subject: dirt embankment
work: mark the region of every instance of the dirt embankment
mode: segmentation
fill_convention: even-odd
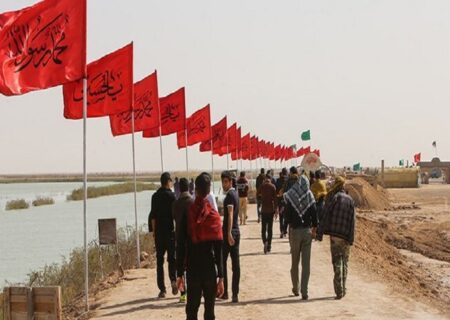
[[[364,265],[377,276],[385,280],[395,291],[404,292],[418,299],[437,306],[445,312],[450,312],[450,218],[446,206],[447,202],[431,200],[441,198],[443,193],[450,192],[450,186],[442,186],[431,190],[424,187],[423,191],[428,197],[422,198],[417,190],[376,190],[360,179],[354,179],[347,186],[358,207],[357,230],[354,253],[359,262]]]

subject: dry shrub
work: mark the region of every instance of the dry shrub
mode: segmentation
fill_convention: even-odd
[[[91,198],[98,198],[98,197],[114,195],[134,192],[134,183],[129,182],[123,183],[106,186],[98,187],[88,187],[87,191],[87,195],[88,199]],[[83,200],[84,196],[84,192],[83,188],[79,188],[72,191],[72,192],[67,198],[68,201],[75,200]],[[156,190],[158,187],[158,185],[151,183],[144,183],[138,182],[136,186],[137,192],[148,190]]]
[[[11,210],[28,209],[29,207],[29,203],[27,202],[23,199],[19,199],[15,200],[7,201],[5,209],[7,210]]]
[[[53,199],[49,197],[37,197],[34,201],[33,199],[32,205],[36,207],[38,206],[49,205],[53,205],[55,203],[54,199]]]
[[[88,255],[89,267],[89,284],[90,288],[98,283],[106,276],[120,269],[119,265],[124,269],[131,269],[136,267],[137,263],[136,234],[132,228],[125,228],[118,231],[118,242],[117,246],[99,246],[97,241],[93,241],[89,243]],[[62,299],[63,305],[69,304],[78,296],[82,295],[84,288],[84,248],[75,248],[68,258],[64,258],[61,264],[57,264],[47,265],[40,270],[29,274],[28,286],[61,286],[62,290]],[[140,235],[141,250],[150,253],[150,258],[154,261],[154,247],[153,238],[141,228]]]

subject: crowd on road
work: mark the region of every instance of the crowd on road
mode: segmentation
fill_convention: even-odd
[[[241,266],[239,250],[241,239],[240,226],[248,224],[248,198],[251,187],[244,171],[239,172],[239,179],[231,171],[224,171],[221,175],[222,188],[225,195],[223,202],[223,218],[219,213],[216,198],[211,190],[212,178],[209,173],[203,172],[194,179],[176,178],[174,182],[169,172],[161,174],[161,186],[152,197],[149,219],[149,231],[153,234],[156,249],[158,297],[162,299],[167,295],[165,283],[164,267],[165,257],[167,258],[172,295],[180,294],[180,302],[186,302],[186,320],[197,319],[202,296],[204,300],[204,319],[215,319],[214,308],[216,299],[230,300],[228,282],[228,257],[231,261],[231,303],[239,303],[240,277]],[[354,202],[344,189],[345,179],[338,176],[327,181],[324,174],[319,171],[313,173],[299,172],[297,167],[292,167],[288,170],[284,167],[276,180],[272,170],[261,169],[256,181],[257,221],[261,226],[262,252],[269,255],[272,249],[273,227],[274,221],[279,220],[280,238],[288,237],[291,250],[291,267],[292,293],[308,301],[308,288],[311,260],[311,249],[313,240],[322,241],[324,235],[330,235],[330,248],[334,274],[334,287],[337,301],[346,296],[346,283],[350,247],[354,242],[355,222],[355,213]],[[298,271],[301,262],[301,273]]]

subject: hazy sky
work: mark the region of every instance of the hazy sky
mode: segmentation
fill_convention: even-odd
[[[320,147],[325,164],[341,166],[361,162],[362,166],[377,165],[384,158],[388,165],[396,165],[399,159],[412,159],[413,153],[420,152],[425,161],[435,155],[430,143],[437,140],[440,159],[450,160],[450,14],[450,1],[446,0],[328,0],[282,0],[232,0],[224,1],[202,0],[186,1],[88,0],[88,61],[92,61],[134,40],[135,46],[135,81],[158,69],[160,96],[166,95],[182,86],[186,87],[188,115],[211,102],[213,123],[228,115],[229,125],[238,120],[244,134],[249,131],[263,138],[288,145],[296,143],[300,146],[300,131],[311,128],[313,148]],[[21,96],[9,97],[0,96],[0,173],[82,172],[82,121],[70,121],[63,118],[62,87],[58,87]],[[132,171],[131,136],[112,138],[108,118],[88,119],[88,171]],[[137,171],[160,170],[159,139],[144,139],[136,135]],[[175,136],[163,137],[165,169],[185,169],[185,152],[177,150]],[[207,169],[211,167],[209,154],[200,154],[196,145],[190,148],[189,156],[192,167]],[[15,10],[36,2],[30,0],[0,0],[0,12]],[[225,158],[215,157],[215,167],[226,167]]]

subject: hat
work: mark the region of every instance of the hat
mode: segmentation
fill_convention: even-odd
[[[173,181],[172,180],[171,176],[169,172],[164,172],[161,176],[160,181],[162,186],[166,185],[169,181]]]

